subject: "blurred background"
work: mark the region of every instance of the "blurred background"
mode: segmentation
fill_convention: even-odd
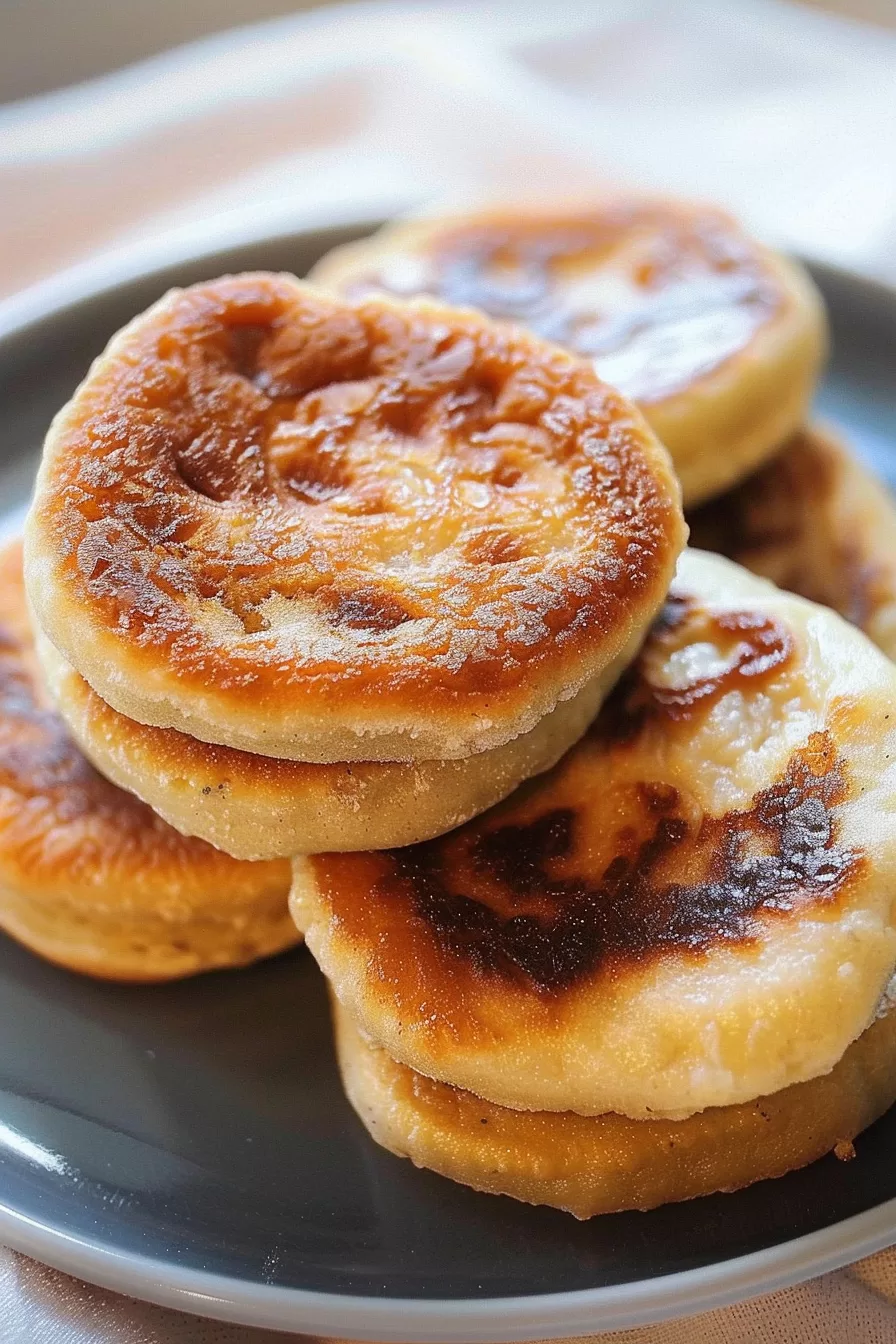
[[[306,4],[284,0],[0,0],[0,320],[15,320],[50,276],[91,266],[93,279],[142,264],[327,222],[366,222],[447,199],[524,194],[578,194],[611,181],[710,197],[728,205],[772,242],[882,278],[896,279],[896,0],[499,0],[495,2]]]
[[[0,0],[0,21],[4,27],[0,47],[0,101],[20,99],[105,73],[182,43],[235,26],[322,6],[293,0],[119,0],[114,5],[105,0]],[[818,7],[861,20],[896,25],[896,0],[814,0]],[[599,9],[599,0],[591,8]]]

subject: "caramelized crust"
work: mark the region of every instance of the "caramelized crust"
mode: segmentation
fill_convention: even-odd
[[[43,694],[26,613],[18,543],[0,553],[0,926],[34,950],[66,966],[100,976],[128,980],[166,979],[212,968],[244,964],[293,945],[298,939],[286,907],[290,871],[287,862],[239,863],[201,841],[182,837],[135,798],[102,778],[78,751]]]
[[[440,305],[373,299],[353,305],[327,297],[287,276],[247,275],[172,293],[117,337],[50,431],[26,537],[26,578],[37,618],[56,646],[113,708],[141,721],[271,756],[321,761],[463,757],[510,740],[629,651],[661,602],[685,532],[668,459],[636,411],[597,379],[589,366],[524,334]]]
[[[620,196],[566,206],[523,204],[389,226],[373,238],[332,252],[311,272],[315,283],[351,298],[386,292],[405,298],[423,293],[521,324],[593,361],[600,376],[639,403],[673,457],[689,503],[713,494],[768,455],[802,420],[824,348],[824,319],[819,300],[805,274],[747,237],[731,217],[717,208],[666,199]]]
[[[831,608],[864,631],[891,659],[896,657],[896,509],[891,494],[836,434],[816,425],[797,434],[773,460],[739,486],[695,512],[690,519],[694,544],[723,554],[786,589]]]
[[[892,889],[896,851],[896,764],[895,669],[860,635],[831,614],[780,592],[719,559],[690,552],[683,557],[670,601],[635,664],[605,705],[589,735],[555,768],[479,819],[436,841],[382,854],[316,856],[295,862],[292,913],[339,997],[368,1034],[400,1062],[508,1107],[675,1116],[741,1101],[828,1070],[869,1022],[896,960]]]
[[[477,1190],[510,1196],[528,1203],[552,1205],[582,1218],[629,1209],[642,1209],[742,1187],[799,1168],[831,1152],[851,1158],[853,1139],[896,1101],[896,1016],[890,1014],[867,1029],[828,1074],[740,1105],[709,1109],[683,1120],[633,1120],[612,1113],[588,1118],[568,1112],[519,1112],[496,1106],[449,1084],[433,1081],[397,1062],[364,1038],[338,1004],[335,1008],[336,1042],[343,1082],[349,1099],[373,1138],[394,1153]]]

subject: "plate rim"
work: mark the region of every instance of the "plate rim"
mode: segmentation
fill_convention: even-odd
[[[496,1344],[597,1334],[697,1314],[806,1281],[874,1253],[896,1242],[896,1197],[804,1236],[700,1267],[625,1283],[565,1292],[485,1298],[407,1298],[362,1296],[256,1283],[120,1250],[99,1240],[70,1233],[16,1210],[0,1198],[0,1239],[12,1249],[99,1286],[159,1305],[234,1323],[284,1331],[301,1331],[346,1339],[392,1341],[396,1344]],[[256,245],[300,243],[333,230],[373,229],[383,221],[382,211],[345,211],[312,212],[262,227],[256,222],[213,221],[91,257],[0,301],[0,347],[114,290],[162,275],[176,265],[194,264]],[[896,285],[813,259],[812,268],[838,282],[873,295],[896,308]]]
[[[253,1283],[115,1249],[92,1239],[50,1228],[0,1202],[0,1238],[13,1249],[95,1285],[159,1305],[238,1324],[285,1331],[296,1331],[343,1340],[386,1341],[396,1344],[498,1344],[587,1336],[695,1315],[789,1287],[830,1272],[891,1245],[896,1229],[895,1197],[865,1212],[787,1242],[706,1266],[628,1283],[559,1293],[476,1299],[425,1299],[360,1296]]]

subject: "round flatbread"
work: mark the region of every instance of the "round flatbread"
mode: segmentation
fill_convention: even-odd
[[[709,1109],[683,1120],[634,1120],[614,1114],[586,1117],[567,1112],[525,1112],[496,1106],[448,1084],[432,1080],[391,1059],[385,1051],[364,1039],[343,1008],[335,1007],[337,1053],[347,1097],[373,1138],[391,1152],[475,1189],[560,1208],[580,1218],[630,1209],[650,1209],[659,1205],[732,1190],[797,1169],[833,1151],[846,1160],[853,1155],[852,1140],[896,1101],[896,1015],[889,1015],[866,1030],[828,1074],[740,1105]]]
[[[117,336],[49,430],[26,532],[26,580],[37,621],[60,652],[113,708],[135,720],[263,755],[317,762],[456,759],[505,744],[599,676],[611,684],[661,603],[685,535],[678,489],[666,454],[636,409],[599,381],[589,365],[524,333],[442,305],[374,299],[354,305],[324,295],[286,275],[237,276],[171,293]]]
[[[200,741],[174,729],[145,726],[113,710],[60,655],[43,635],[36,644],[46,684],[75,742],[102,774],[139,797],[181,833],[198,836],[237,858],[258,860],[328,850],[349,851],[400,846],[431,838],[455,827],[503,799],[523,781],[552,766],[589,726],[605,693],[601,678],[539,720],[533,729],[506,744],[461,760],[319,764],[274,759]]]
[[[681,1118],[708,1107],[738,1104],[827,1072],[873,1019],[896,962],[896,668],[858,631],[827,610],[785,593],[719,557],[688,551],[681,560],[668,604],[637,661],[584,739],[556,767],[483,816],[438,841],[379,854],[319,855],[295,861],[291,906],[298,925],[338,996],[368,1036],[403,1064],[510,1108]]]

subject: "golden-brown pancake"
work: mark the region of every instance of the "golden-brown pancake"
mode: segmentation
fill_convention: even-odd
[[[677,485],[666,453],[636,409],[598,380],[589,364],[512,327],[426,300],[405,304],[381,297],[351,305],[284,276],[257,273],[174,291],[118,334],[49,431],[26,532],[26,583],[38,622],[57,648],[113,708],[139,721],[268,756],[322,761],[458,759],[506,743],[598,676],[613,682],[661,603],[685,535]]]
[[[15,542],[0,553],[0,928],[40,954],[69,968],[104,978],[134,981],[166,980],[205,970],[242,965],[294,945],[300,939],[288,913],[289,864],[285,862],[240,863],[199,840],[185,838],[154,815],[147,806],[102,778],[78,751],[44,695],[34,655],[22,584],[21,547]]]
[[[887,488],[835,433],[817,425],[800,431],[775,458],[739,486],[696,511],[690,518],[694,545],[723,554],[786,589],[830,607],[864,631],[890,657],[896,660],[896,503]]]
[[[673,457],[687,503],[695,504],[730,486],[772,453],[804,420],[826,347],[826,325],[821,299],[804,270],[751,240],[730,216],[717,208],[662,198],[617,195],[567,205],[519,203],[388,226],[372,238],[333,251],[318,264],[310,278],[327,289],[351,297],[382,291],[402,296],[425,293],[519,323],[593,360],[599,375],[638,403]]]
[[[561,1208],[580,1218],[629,1209],[647,1209],[716,1192],[736,1190],[759,1180],[783,1175],[834,1151],[845,1159],[853,1155],[852,1140],[896,1101],[896,1013],[884,1017],[865,1030],[828,1074],[739,1105],[709,1109],[683,1120],[634,1120],[614,1114],[586,1117],[569,1112],[524,1112],[500,1107],[448,1084],[434,1081],[391,1059],[385,1051],[365,1040],[344,1009],[335,1007],[337,1055],[347,1096],[374,1140],[393,1152],[474,1189]]]
[[[586,736],[556,767],[483,816],[438,841],[377,854],[321,855],[295,860],[291,906],[298,925],[341,1001],[369,1037],[406,1065],[510,1108],[680,1118],[708,1107],[737,1104],[827,1072],[873,1019],[896,963],[896,668],[860,633],[832,612],[785,593],[719,557],[690,551],[680,561],[669,601],[637,661]]]
[[[47,686],[77,745],[103,775],[141,798],[180,832],[200,837],[237,858],[262,859],[325,850],[351,851],[407,845],[445,832],[500,801],[524,780],[552,766],[589,726],[603,697],[603,680],[597,679],[545,716],[530,731],[501,746],[464,759],[406,764],[388,762],[319,764],[280,760],[200,741],[176,730],[142,725],[112,709],[62,657],[42,634],[35,643]]]

